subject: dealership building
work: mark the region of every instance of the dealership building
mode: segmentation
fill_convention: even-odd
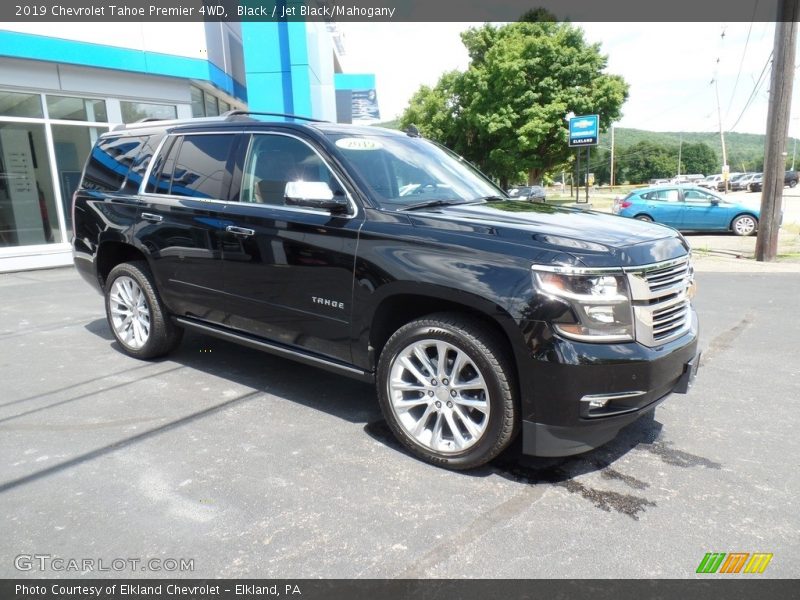
[[[379,119],[373,75],[343,73],[344,44],[335,24],[310,22],[174,23],[117,23],[107,28],[78,23],[0,23],[0,272],[71,264],[71,197],[80,179],[82,167],[97,136],[120,124],[147,118],[167,119],[215,116],[233,109],[295,114],[338,122],[370,122]]]

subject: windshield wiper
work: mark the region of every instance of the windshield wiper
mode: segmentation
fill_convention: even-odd
[[[498,195],[486,195],[488,196],[483,196],[475,199],[471,202],[486,202],[501,201],[505,201],[509,199],[509,198]]]
[[[399,209],[399,210],[406,211],[427,208],[468,204],[469,202],[462,200],[451,200],[437,199],[435,200],[431,200],[410,205]]]

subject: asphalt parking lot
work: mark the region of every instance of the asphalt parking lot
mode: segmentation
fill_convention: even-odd
[[[459,474],[428,466],[408,456],[389,439],[370,386],[207,337],[187,335],[180,350],[167,359],[150,363],[129,359],[116,348],[104,319],[102,299],[69,268],[0,275],[0,577],[84,576],[283,577],[691,577],[706,552],[767,552],[775,554],[763,577],[795,577],[800,556],[800,519],[795,508],[800,490],[800,429],[799,273],[715,272],[714,266],[699,273],[696,303],[702,326],[703,364],[692,392],[671,397],[650,420],[635,422],[619,439],[593,453],[566,459],[530,459],[508,454],[485,469]],[[18,571],[15,556],[41,554],[68,559],[189,558],[195,562],[191,573]]]

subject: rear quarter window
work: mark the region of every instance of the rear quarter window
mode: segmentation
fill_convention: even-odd
[[[141,165],[137,161],[150,136],[131,137],[127,136],[112,136],[99,139],[93,148],[87,161],[81,186],[82,189],[114,192],[122,190],[127,180],[132,167],[137,164],[136,169]]]
[[[230,174],[228,163],[235,138],[234,134],[191,134],[178,137],[163,150],[164,159],[157,159],[158,175],[153,177],[148,184],[147,191],[153,193],[166,194],[207,199],[223,199],[227,197],[227,188],[230,182]]]

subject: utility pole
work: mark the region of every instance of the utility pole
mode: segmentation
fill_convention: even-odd
[[[681,171],[682,148],[682,131],[680,135],[679,147],[679,151],[677,167],[677,178],[680,179]]]
[[[615,148],[614,127],[612,124],[611,129],[611,144],[610,167],[610,184],[612,193],[615,182],[614,171],[614,158]]]
[[[721,111],[719,99],[718,78],[715,78],[715,85],[718,114],[719,126],[722,150],[723,168],[723,178],[725,185],[725,193],[728,193],[728,175],[725,171],[728,164],[724,134],[722,123]],[[792,2],[796,0],[788,0]]]
[[[799,16],[800,0],[779,0],[774,41],[773,60],[770,87],[761,206],[761,216],[756,247],[756,260],[761,261],[773,261],[777,254],[778,238],[784,182],[786,140],[788,132],[794,74],[797,36],[797,20]]]
[[[586,164],[585,197],[585,202],[588,203],[589,199],[589,185],[590,163],[590,146],[586,146]]]

